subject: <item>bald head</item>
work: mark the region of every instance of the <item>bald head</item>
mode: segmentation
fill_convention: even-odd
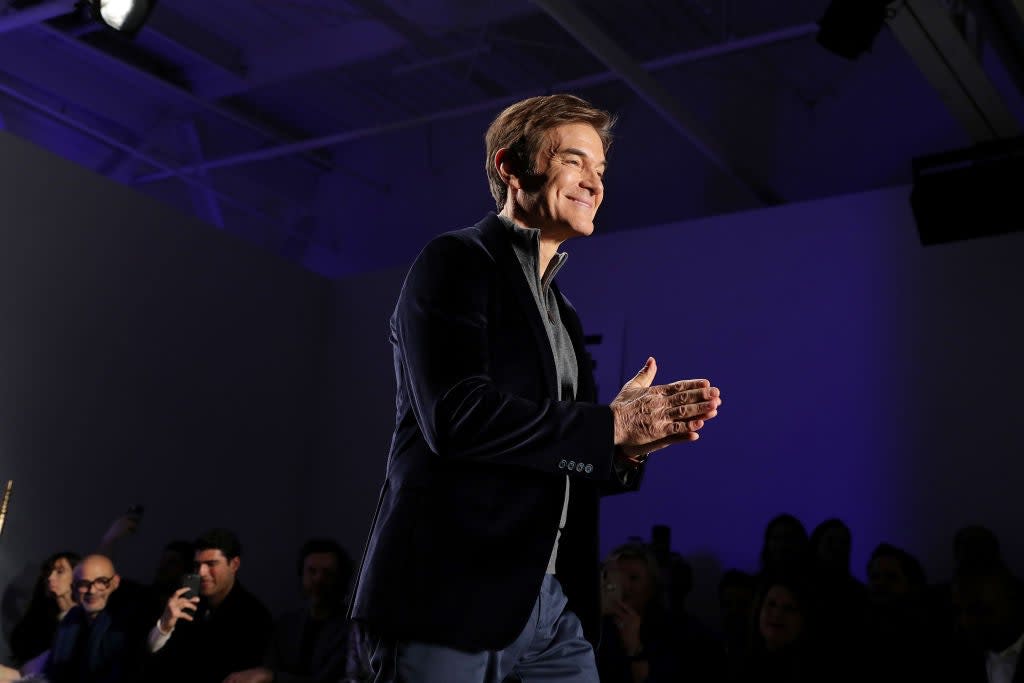
[[[76,598],[88,616],[95,617],[104,609],[111,594],[117,589],[120,579],[110,558],[103,555],[95,554],[84,558],[74,570],[73,587]]]

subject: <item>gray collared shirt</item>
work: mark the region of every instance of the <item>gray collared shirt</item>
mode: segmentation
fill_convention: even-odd
[[[559,393],[558,400],[574,400],[578,386],[578,366],[572,341],[561,319],[557,298],[551,287],[552,281],[567,259],[567,253],[557,253],[541,276],[539,267],[540,253],[540,230],[521,227],[503,214],[499,218],[510,231],[512,245],[528,282],[547,334],[556,370]],[[564,501],[558,530],[546,572],[554,575],[561,531],[566,525],[571,482],[566,475]]]

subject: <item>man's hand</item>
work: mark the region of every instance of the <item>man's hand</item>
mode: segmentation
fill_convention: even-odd
[[[649,358],[640,372],[624,386],[610,405],[614,418],[614,434],[615,444],[626,459],[635,462],[645,455],[677,442],[696,440],[705,421],[717,416],[717,409],[721,404],[720,391],[705,379],[684,380],[664,385],[652,385],[657,369],[655,358]]]
[[[273,679],[273,672],[269,669],[263,667],[259,667],[233,673],[229,675],[224,679],[223,683],[272,683]]]
[[[0,682],[16,681],[22,677],[20,671],[1,665],[0,666]]]
[[[171,632],[179,619],[193,622],[193,615],[200,599],[197,595],[190,598],[185,598],[184,594],[191,589],[184,587],[179,589],[171,596],[166,605],[165,609],[158,622],[158,627],[162,633],[166,634]]]

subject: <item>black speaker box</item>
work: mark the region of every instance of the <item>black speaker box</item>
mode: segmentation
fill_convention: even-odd
[[[1024,137],[981,144],[971,148],[917,158],[913,161],[914,182],[910,200],[921,243],[930,245],[1008,233],[1024,229]]]

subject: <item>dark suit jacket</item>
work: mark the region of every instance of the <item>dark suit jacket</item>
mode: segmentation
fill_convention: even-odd
[[[139,680],[141,663],[144,654],[146,630],[141,621],[128,612],[106,609],[100,612],[90,624],[84,610],[79,606],[74,606],[61,622],[56,632],[45,672],[47,679],[53,683],[129,683]]]
[[[609,407],[597,404],[591,361],[584,348],[583,333],[576,312],[555,287],[560,313],[575,348],[579,372],[576,400],[559,400],[556,370],[545,327],[504,225],[493,213],[473,227],[441,235],[427,245],[409,270],[390,323],[397,387],[396,424],[383,485],[353,599],[352,616],[381,634],[471,650],[498,650],[510,644],[525,625],[538,594],[554,542],[564,498],[566,473],[572,481],[568,519],[559,548],[557,575],[590,640],[595,643],[599,626],[598,581],[598,502],[602,487],[614,485],[613,419]]]

